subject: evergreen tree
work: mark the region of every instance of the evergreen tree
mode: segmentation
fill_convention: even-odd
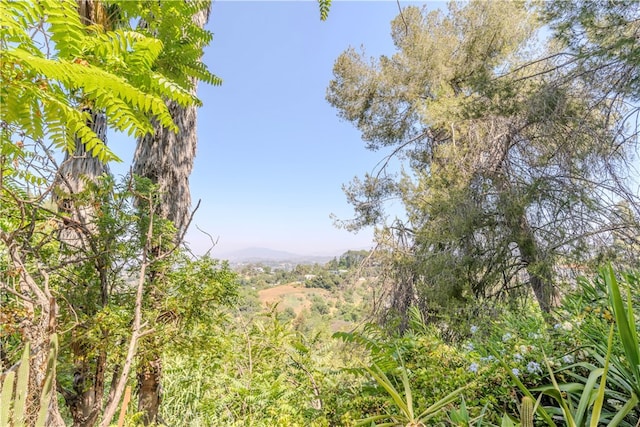
[[[396,178],[383,170],[353,181],[346,194],[356,210],[356,218],[345,225],[354,228],[383,222],[385,199],[397,195],[405,206],[408,222],[387,224],[379,235],[382,244],[391,243],[393,281],[398,284],[397,308],[405,318],[409,305],[419,305],[426,317],[435,315],[444,304],[459,305],[469,298],[519,293],[523,281],[527,283],[544,313],[551,310],[556,294],[554,279],[559,263],[591,256],[582,249],[593,239],[609,239],[611,227],[634,227],[629,223],[614,223],[607,217],[613,205],[610,191],[617,191],[609,183],[620,178],[613,165],[624,164],[631,146],[620,146],[618,115],[606,114],[619,106],[614,99],[602,102],[601,91],[569,76],[559,60],[562,55],[551,45],[545,58],[536,62],[529,52],[544,48],[532,38],[542,22],[522,2],[489,2],[449,3],[448,13],[407,6],[393,22],[391,32],[397,53],[372,60],[350,48],[337,59],[326,99],[338,110],[340,116],[356,125],[371,150],[389,147],[406,161],[402,175]]]

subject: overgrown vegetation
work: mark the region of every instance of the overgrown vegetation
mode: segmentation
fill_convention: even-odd
[[[210,3],[44,0],[37,2],[0,2],[1,63],[0,196],[0,425],[95,426],[123,425],[248,426],[495,425],[639,426],[640,422],[639,263],[640,206],[631,164],[637,145],[640,3],[592,0],[542,3],[476,1],[450,4],[448,12],[406,7],[391,24],[397,53],[372,60],[350,48],[337,59],[327,97],[342,117],[357,126],[370,148],[389,147],[406,163],[399,177],[381,169],[346,188],[357,215],[346,227],[376,226],[378,246],[374,252],[350,251],[324,265],[298,265],[288,270],[257,264],[233,270],[227,262],[191,255],[180,243],[190,221],[188,187],[191,149],[178,150],[178,139],[195,146],[196,82],[221,83],[201,61],[203,47],[212,40],[204,27]],[[106,145],[106,130],[115,129],[137,136],[136,173],[119,181],[108,174],[108,162],[118,158]],[[398,196],[406,211],[406,220],[386,220],[383,201]],[[548,43],[533,38],[544,24],[553,32]],[[326,20],[331,1],[319,1],[321,19]],[[182,188],[175,200],[167,194],[168,185]],[[154,166],[189,163],[181,170]]]

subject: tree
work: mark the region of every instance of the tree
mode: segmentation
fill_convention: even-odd
[[[149,178],[159,189],[161,196],[156,213],[160,218],[170,221],[176,229],[172,240],[179,245],[190,221],[191,200],[189,182],[196,152],[197,136],[197,105],[182,105],[168,98],[166,104],[177,126],[177,132],[157,122],[153,133],[148,133],[139,139],[134,156],[133,172],[140,176]],[[204,46],[211,42],[211,34],[204,29],[210,13],[210,2],[202,1],[193,4],[191,14],[184,16],[179,25],[185,29],[183,36],[165,40],[168,47],[166,57],[162,58],[167,65],[166,69],[195,99],[198,79],[213,84],[221,84],[220,79],[210,73],[201,61]],[[139,373],[139,400],[138,409],[144,413],[145,424],[156,423],[160,402],[162,364],[160,351],[149,351],[142,361]],[[149,283],[151,288],[156,289],[162,288],[163,272],[153,267],[149,272]],[[155,305],[159,305],[163,297],[159,292],[151,292],[149,296]],[[156,246],[153,250],[153,256],[163,256],[164,249]],[[155,341],[147,343],[153,348],[160,347],[160,342]],[[187,66],[169,68],[176,62]]]
[[[99,213],[98,196],[95,185],[101,176],[109,173],[108,164],[92,154],[82,140],[76,136],[73,151],[65,150],[65,157],[57,172],[57,185],[53,195],[59,211],[67,217],[60,230],[61,253],[65,263],[82,265],[72,279],[75,286],[85,290],[85,294],[77,293],[70,303],[74,308],[92,318],[109,303],[109,284],[108,276],[113,254],[109,251],[100,252],[96,250],[100,242],[96,238],[105,236],[99,229],[96,218]],[[74,380],[72,387],[59,387],[71,412],[75,425],[94,425],[100,414],[108,352],[103,346],[97,355],[82,334],[74,334],[70,346],[73,352]],[[87,0],[80,0],[77,7],[80,20],[85,27],[85,32],[91,32],[90,28],[106,31],[112,30],[113,20],[102,2]],[[86,126],[107,146],[107,113],[87,99],[79,108],[87,115]],[[97,279],[100,288],[99,297],[93,292],[94,287],[91,281]],[[87,271],[86,264],[94,264],[95,271]],[[99,59],[104,68],[106,61]]]
[[[178,128],[167,127],[161,122],[155,122],[153,132],[149,132],[139,138],[134,156],[133,172],[137,175],[147,177],[157,184],[164,197],[158,213],[161,217],[172,221],[177,231],[177,237],[184,233],[190,216],[191,203],[189,180],[196,152],[197,134],[197,104],[186,105],[166,98],[167,107]],[[211,33],[203,28],[209,18],[210,2],[206,1],[192,3],[189,15],[182,15],[181,22],[175,22],[175,17],[170,9],[163,12],[163,16],[174,16],[174,26],[185,30],[183,37],[176,38],[174,33],[159,36],[165,44],[165,49],[159,64],[170,78],[176,81],[196,100],[197,82],[202,81],[215,85],[221,84],[221,80],[209,72],[201,60],[204,48],[212,39]],[[147,28],[151,32],[162,30],[154,28]]]
[[[369,60],[351,48],[337,58],[326,98],[339,112],[340,116],[358,126],[369,149],[390,148],[407,162],[399,178],[384,171],[353,181],[346,191],[357,217],[346,225],[355,228],[384,221],[384,198],[398,196],[406,208],[407,222],[396,221],[380,233],[381,242],[402,242],[393,248],[395,269],[402,277],[402,310],[417,304],[426,316],[437,316],[437,300],[461,303],[471,297],[481,298],[514,293],[525,279],[544,313],[551,311],[555,292],[553,280],[557,264],[589,255],[582,250],[588,239],[605,238],[612,228],[635,226],[608,220],[612,192],[620,192],[608,184],[619,177],[613,165],[625,162],[629,146],[620,147],[618,115],[606,114],[620,105],[614,100],[602,100],[599,91],[565,75],[556,53],[534,63],[526,51],[539,24],[535,15],[520,2],[480,2],[450,3],[448,13],[408,7],[392,22],[392,35],[397,51],[393,56]]]
[[[157,38],[133,31],[124,25],[115,29],[100,17],[122,12],[127,24],[135,21],[134,16],[146,18],[144,5],[137,2],[123,2],[118,9],[98,2],[44,1],[35,3],[5,2],[1,4],[2,52],[2,177],[1,183],[3,213],[8,215],[2,227],[2,254],[9,271],[13,271],[19,281],[3,281],[2,287],[4,295],[14,295],[17,313],[23,306],[28,314],[22,324],[21,334],[32,343],[30,401],[35,412],[43,381],[49,332],[55,331],[59,297],[69,305],[73,314],[81,316],[81,322],[74,327],[74,333],[91,324],[86,320],[108,305],[114,287],[103,280],[112,273],[112,259],[103,257],[110,244],[119,242],[98,235],[100,230],[99,203],[110,206],[111,200],[96,198],[96,177],[106,161],[117,158],[106,146],[104,137],[106,126],[140,136],[153,131],[152,120],[170,129],[176,129],[164,100],[172,99],[184,105],[196,101],[189,93],[155,69],[164,45]],[[86,357],[77,371],[79,380],[73,390],[59,386],[66,393],[76,424],[93,424],[102,407],[104,392],[105,357],[86,341],[75,339],[78,349],[76,360]],[[69,159],[61,171],[56,169],[54,153],[49,144],[66,151]],[[55,192],[60,202],[60,211],[46,203],[53,190],[52,177],[58,175]],[[82,279],[72,295],[80,298],[71,302],[61,291],[78,278]],[[57,399],[51,399],[49,424],[60,424],[56,407]],[[58,251],[51,248],[55,242],[62,243],[63,262],[54,258]],[[187,10],[188,5],[173,9],[173,15]],[[54,230],[59,223],[62,227],[61,239]]]

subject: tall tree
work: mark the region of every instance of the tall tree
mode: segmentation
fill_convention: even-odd
[[[346,193],[356,209],[356,219],[347,226],[356,227],[377,223],[383,219],[383,199],[392,194],[400,197],[406,209],[407,223],[393,227],[411,238],[409,257],[399,262],[404,270],[409,264],[412,274],[402,273],[407,300],[423,309],[426,315],[433,314],[435,295],[460,302],[472,296],[483,297],[513,292],[525,279],[543,311],[551,310],[555,292],[553,280],[557,265],[584,255],[584,244],[598,236],[605,239],[611,228],[627,226],[607,219],[612,204],[608,182],[617,176],[612,165],[627,158],[614,135],[619,129],[614,117],[605,113],[597,91],[565,76],[554,55],[532,64],[526,48],[542,49],[531,39],[540,24],[536,16],[521,2],[474,2],[449,4],[448,13],[408,7],[392,22],[392,37],[397,50],[394,56],[368,60],[365,55],[350,48],[337,59],[326,99],[339,110],[340,116],[358,126],[369,149],[388,147],[407,160],[403,174],[397,179],[383,172],[354,181]]]
[[[95,199],[89,194],[91,183],[106,161],[116,158],[105,145],[104,131],[107,125],[126,133],[140,135],[153,131],[152,118],[169,128],[175,128],[163,99],[171,98],[187,104],[194,101],[187,91],[152,69],[162,48],[160,40],[123,28],[114,29],[101,24],[105,11],[98,2],[46,1],[39,2],[3,2],[0,6],[2,95],[2,151],[2,214],[14,219],[2,222],[2,257],[9,269],[17,274],[19,281],[1,281],[2,294],[17,296],[16,304],[24,306],[28,315],[21,323],[21,335],[31,342],[31,376],[29,401],[35,412],[39,407],[38,399],[43,384],[49,333],[57,330],[59,298],[65,301],[64,310],[77,315],[74,331],[82,330],[93,307],[104,305],[106,289],[102,280],[90,283],[83,279],[80,286],[70,289],[78,295],[85,291],[84,304],[78,300],[71,303],[64,293],[70,287],[61,277],[72,279],[83,277],[82,264],[88,265],[98,276],[110,267],[102,262],[102,248],[94,247],[91,237],[95,229]],[[66,390],[72,402],[83,402],[70,404],[76,424],[91,424],[102,403],[103,355],[99,353],[97,362],[86,358],[85,363],[93,366],[80,368],[76,390]],[[47,171],[55,156],[44,140],[69,153],[62,171]],[[43,202],[52,193],[52,175],[58,176],[56,193],[61,204],[59,213]],[[62,245],[63,259],[53,260],[50,243],[52,238]],[[57,399],[51,399],[49,424],[61,424],[56,409]],[[139,18],[144,5],[126,1],[128,8],[137,8]],[[63,224],[61,238],[49,228],[59,223]],[[85,348],[79,351],[92,358],[97,354]],[[46,240],[42,238],[43,230],[49,230]]]
[[[80,266],[87,264],[94,264],[95,272],[88,273],[86,268],[79,268],[78,274],[69,277],[76,287],[84,290],[84,296],[79,291],[70,302],[76,310],[91,318],[108,304],[109,283],[107,277],[109,270],[109,257],[106,252],[98,255],[96,249],[96,238],[98,234],[96,219],[99,210],[96,207],[97,198],[89,188],[104,174],[108,174],[108,164],[93,155],[82,140],[76,136],[74,149],[65,151],[65,157],[58,170],[58,185],[54,193],[59,211],[67,216],[60,230],[61,254],[64,258],[63,262]],[[74,377],[73,387],[69,389],[60,387],[76,426],[90,426],[95,424],[100,413],[106,371],[107,353],[104,348],[94,354],[84,334],[74,331],[70,347],[73,353]],[[112,22],[103,3],[91,0],[78,0],[78,14],[86,32],[111,30]],[[87,116],[86,125],[100,140],[106,147],[107,141],[107,123],[106,112],[86,99],[81,106],[81,112]],[[99,297],[95,292],[94,280],[99,283]]]
[[[160,218],[170,221],[176,229],[170,250],[180,244],[189,223],[191,204],[189,181],[196,153],[197,135],[197,106],[180,104],[168,99],[166,104],[177,127],[177,131],[168,128],[158,121],[153,132],[139,138],[134,157],[133,171],[136,175],[148,178],[156,185],[160,195],[160,200],[156,207],[156,215]],[[195,99],[198,81],[203,81],[213,84],[221,84],[220,80],[208,71],[206,67],[201,61],[204,46],[210,42],[212,34],[204,29],[209,17],[211,5],[209,1],[187,2],[192,5],[192,14],[187,16],[179,25],[183,29],[182,37],[164,40],[169,47],[160,62],[169,74],[183,85]],[[139,385],[138,408],[144,415],[145,424],[157,423],[161,396],[162,361],[161,356],[161,344],[156,337],[148,337],[147,342],[147,351],[142,355],[139,365],[138,381]],[[152,306],[161,306],[163,283],[166,279],[161,262],[156,264],[149,271],[149,298]],[[152,256],[160,258],[166,255],[167,246],[157,245],[152,250]],[[150,25],[149,31],[159,31]],[[176,62],[183,65],[179,67],[173,66]]]

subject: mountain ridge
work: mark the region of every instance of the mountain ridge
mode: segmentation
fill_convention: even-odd
[[[247,262],[270,261],[316,262],[320,263],[329,261],[340,254],[325,255],[315,254],[302,254],[279,250],[261,247],[249,247],[238,250],[219,254],[219,257],[234,262]]]

